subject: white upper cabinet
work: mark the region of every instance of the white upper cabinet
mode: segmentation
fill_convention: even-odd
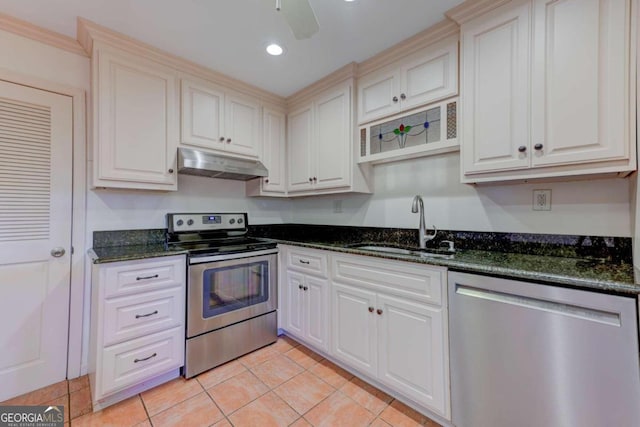
[[[445,40],[402,59],[398,63],[370,73],[358,79],[358,123],[364,123],[375,119],[392,115],[458,94],[458,36]]]
[[[177,190],[175,164],[178,144],[177,77],[173,70],[160,64],[96,42],[94,46],[92,74],[93,100],[94,170],[93,186],[100,187],[127,188],[159,190]]]
[[[259,102],[251,98],[225,89],[210,83],[202,83],[182,78],[182,105],[181,128],[182,144],[204,148],[223,152],[228,155],[255,158],[260,157],[261,147],[261,107]]]
[[[312,166],[313,184],[315,189],[342,187],[350,186],[350,167],[352,160],[353,133],[351,107],[351,85],[344,85],[328,93],[316,100],[315,105],[314,140],[312,152]]]
[[[538,166],[621,159],[629,158],[628,122],[629,117],[627,97],[629,92],[630,0],[567,0],[561,1],[539,0],[534,3],[533,77],[532,96],[532,142],[534,150],[531,164]]]
[[[476,182],[555,177],[599,173],[629,172],[636,168],[635,151],[634,102],[635,82],[630,78],[636,53],[632,49],[630,0],[532,0],[511,2],[462,25],[462,71],[461,76],[462,132],[461,149],[464,182]]]
[[[224,148],[225,140],[223,131],[224,119],[224,93],[221,88],[217,88],[212,85],[205,85],[182,79],[182,115],[181,138],[183,143],[200,147],[218,150]]]
[[[288,158],[288,179],[287,190],[294,191],[311,190],[313,182],[311,166],[312,156],[312,145],[313,105],[310,104],[289,113],[288,118],[288,148],[287,152]]]
[[[287,194],[292,197],[316,194],[326,194],[346,192],[369,192],[365,174],[355,161],[356,149],[354,128],[353,79],[348,79],[305,98],[293,107],[288,116],[287,156],[288,164]]]
[[[528,167],[529,133],[529,120],[528,97],[530,81],[529,63],[530,29],[530,5],[526,3],[516,8],[506,8],[502,11],[486,15],[465,25],[462,34],[462,71],[461,75],[462,121],[463,160],[465,173],[524,168]]]

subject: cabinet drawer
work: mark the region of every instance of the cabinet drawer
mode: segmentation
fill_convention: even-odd
[[[178,327],[172,329],[105,348],[102,355],[102,366],[97,368],[102,370],[102,379],[101,396],[107,395],[132,385],[136,385],[165,372],[181,367],[184,363],[184,327]]]
[[[134,261],[130,261],[103,268],[105,291],[104,295],[107,298],[144,292],[175,286],[182,284],[185,280],[186,275],[185,271],[186,265],[185,257],[182,255],[169,257],[157,258],[151,261],[147,260]]]
[[[104,304],[104,345],[107,346],[170,328],[184,325],[185,297],[185,289],[181,286],[106,300]]]
[[[302,250],[292,247],[287,249],[286,254],[286,263],[288,268],[298,271],[323,277],[328,277],[328,263],[326,254],[318,251],[308,250]]]
[[[410,299],[437,305],[441,305],[443,301],[443,287],[445,283],[446,268],[429,266],[400,261],[389,261],[371,257],[353,255],[349,256],[340,256],[333,256],[333,279],[338,282],[367,287]]]

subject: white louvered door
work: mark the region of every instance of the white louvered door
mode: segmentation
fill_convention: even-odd
[[[69,97],[11,83],[0,81],[0,347],[0,401],[22,394],[65,379],[67,362],[71,245],[72,165],[72,101]],[[61,248],[65,253],[58,257],[51,255],[54,248]]]

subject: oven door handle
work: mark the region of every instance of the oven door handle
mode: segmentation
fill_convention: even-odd
[[[248,258],[258,256],[276,254],[278,253],[278,249],[276,248],[264,250],[243,252],[228,254],[219,254],[210,256],[194,257],[189,257],[189,264],[198,264],[216,261],[223,261],[237,259]]]

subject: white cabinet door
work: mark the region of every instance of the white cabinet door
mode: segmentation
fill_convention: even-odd
[[[310,104],[302,108],[289,114],[288,121],[288,191],[294,191],[308,190],[312,188],[311,160],[313,114],[312,105]]]
[[[96,157],[96,169],[94,185],[109,187],[138,188],[175,190],[177,181],[174,173],[178,142],[177,119],[177,80],[173,70],[136,56],[104,48],[96,47],[97,68],[94,72],[95,105]],[[127,185],[134,182],[141,185]]]
[[[225,142],[223,126],[224,122],[224,94],[222,90],[212,85],[205,85],[183,79],[182,83],[181,112],[181,143],[218,150],[223,149]]]
[[[461,76],[462,132],[461,149],[464,174],[523,168],[529,167],[529,117],[530,3],[515,7],[510,4],[461,26],[462,44],[462,71]]]
[[[349,365],[373,377],[377,376],[377,339],[376,326],[377,316],[375,312],[376,302],[376,294],[363,289],[345,285],[333,283],[332,290],[332,323],[333,327],[332,334],[332,351],[334,356]]]
[[[401,78],[400,101],[402,110],[406,110],[451,96],[455,96],[458,92],[458,42],[448,42],[441,47],[432,48],[414,55],[403,62],[400,73]]]
[[[351,86],[346,85],[326,95],[315,102],[315,133],[312,162],[313,178],[313,184],[315,189],[344,187],[350,185],[350,166],[352,162],[352,141]]]
[[[263,150],[262,161],[268,171],[268,177],[262,179],[262,191],[284,193],[286,190],[286,172],[285,168],[286,162],[285,156],[286,120],[285,114],[279,111],[266,108],[263,111]]]
[[[532,130],[533,166],[543,166],[629,158],[629,112],[628,108],[630,29],[630,0],[536,0],[534,8],[534,39],[532,107],[533,117]]]
[[[328,307],[328,298],[329,282],[325,279],[321,279],[310,276],[306,276],[304,289],[305,293],[306,327],[306,332],[305,336],[308,341],[317,347],[324,350],[328,350],[328,330],[329,320],[327,311]]]
[[[446,315],[443,309],[388,296],[378,293],[377,306],[382,312],[378,316],[378,347],[379,351],[378,368],[378,379],[407,396],[431,409],[444,417],[448,417],[447,399],[448,391],[448,379],[446,361],[446,343],[444,330]]]
[[[387,68],[367,75],[358,80],[358,122],[362,123],[370,121],[380,117],[392,115],[400,111],[400,101],[399,97],[400,89],[400,71],[396,68],[391,69]]]
[[[305,311],[304,307],[305,295],[303,288],[304,288],[304,276],[298,273],[287,271],[286,288],[286,301],[285,326],[287,330],[300,336],[304,336],[304,315]]]
[[[251,157],[259,157],[261,145],[261,116],[260,105],[255,101],[242,96],[227,92],[225,96],[225,137],[226,151],[233,153]]]

